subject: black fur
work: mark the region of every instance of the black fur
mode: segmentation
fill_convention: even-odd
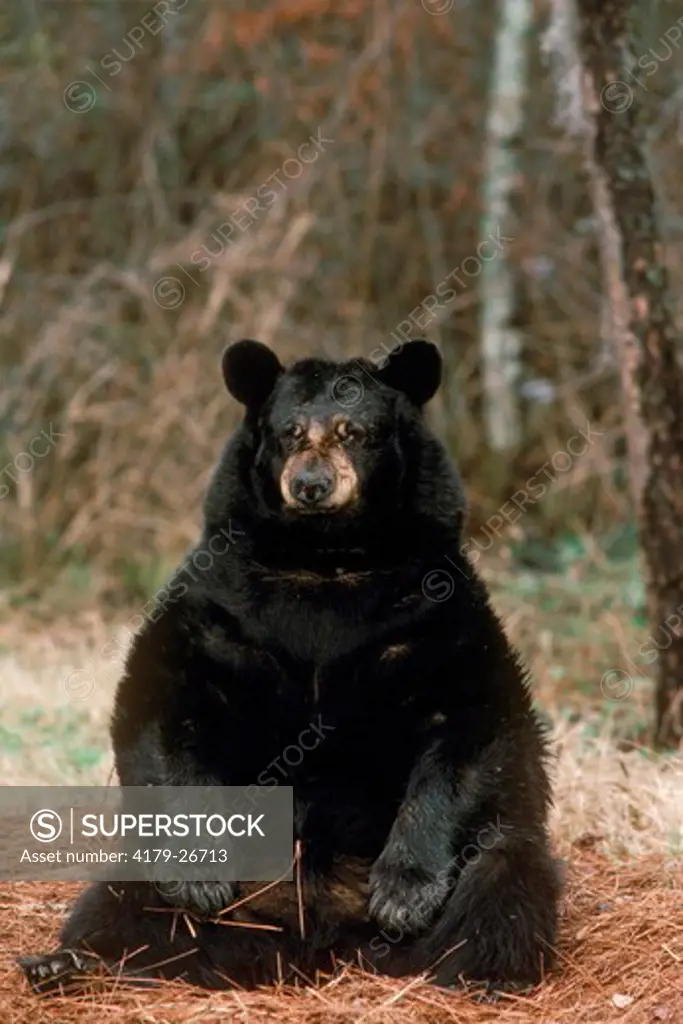
[[[548,848],[546,820],[550,800],[545,739],[533,709],[524,671],[490,605],[486,589],[461,552],[465,504],[459,478],[443,447],[425,425],[420,409],[440,384],[438,351],[424,342],[408,344],[380,370],[363,360],[340,364],[309,358],[283,371],[274,355],[252,341],[228,349],[222,366],[231,392],[247,404],[245,419],[226,447],[206,498],[204,533],[195,551],[215,551],[215,536],[232,537],[204,572],[187,560],[158,600],[159,610],[138,634],[116,696],[112,735],[121,784],[294,785],[296,832],[303,849],[304,937],[294,883],[284,883],[230,913],[238,920],[280,925],[282,932],[220,926],[206,919],[259,885],[187,886],[174,899],[143,883],[90,886],[62,930],[62,950],[89,950],[111,966],[138,949],[124,967],[127,974],[179,975],[206,987],[271,983],[294,966],[308,974],[346,958],[393,976],[433,969],[437,984],[457,984],[462,978],[499,985],[536,983],[552,961],[559,882]],[[342,444],[359,477],[357,501],[332,514],[305,515],[284,505],[278,482],[285,459],[295,445],[290,428],[294,416],[310,416],[326,422],[345,416],[353,430]],[[28,976],[40,991],[58,984],[39,965],[62,964],[56,980],[76,983],[69,953],[23,961]],[[296,765],[285,765],[281,753],[316,722],[319,740]],[[175,905],[192,913],[193,928],[145,908]],[[356,380],[353,404],[339,381]]]

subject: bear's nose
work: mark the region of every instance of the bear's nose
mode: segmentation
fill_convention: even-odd
[[[292,496],[301,506],[310,507],[320,504],[331,494],[334,482],[331,472],[322,466],[313,468],[302,468],[293,478],[290,487]]]

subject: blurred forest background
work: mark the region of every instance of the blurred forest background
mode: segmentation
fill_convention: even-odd
[[[11,470],[0,479],[0,584],[12,605],[65,586],[105,603],[123,603],[153,591],[197,534],[202,496],[214,461],[239,411],[224,393],[217,366],[223,345],[244,336],[267,340],[286,358],[311,353],[371,355],[459,267],[451,298],[411,331],[438,341],[449,365],[446,386],[430,414],[462,467],[472,506],[472,528],[489,548],[485,526],[501,505],[588,424],[595,433],[584,455],[563,463],[542,498],[495,537],[495,551],[534,568],[561,570],[581,552],[608,558],[635,555],[636,541],[629,500],[618,371],[605,332],[597,233],[580,147],[555,119],[555,91],[540,46],[548,9],[538,1],[528,42],[528,74],[521,129],[514,143],[518,167],[504,256],[514,282],[513,324],[522,345],[513,393],[522,432],[512,451],[494,451],[486,427],[486,378],[482,365],[482,277],[475,256],[491,225],[482,206],[492,63],[497,27],[494,6],[463,0],[278,0],[249,4],[223,0],[15,0],[0,11],[0,466]],[[681,274],[683,186],[683,54],[671,47],[638,96],[647,106],[652,167],[662,198],[671,278]],[[648,11],[646,49],[683,13],[683,4],[663,3]],[[252,200],[270,189],[277,195],[257,211]]]

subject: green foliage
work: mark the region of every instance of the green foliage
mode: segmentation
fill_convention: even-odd
[[[135,602],[145,602],[152,597],[165,585],[176,566],[175,562],[166,557],[154,554],[151,558],[141,561],[136,561],[129,559],[122,559],[117,566],[117,575],[123,598]]]
[[[99,765],[105,755],[105,750],[93,730],[93,723],[85,711],[68,706],[56,708],[36,706],[18,709],[5,705],[0,707],[0,716],[12,724],[0,726],[0,752],[24,760],[29,756],[51,762],[64,778],[85,774]]]
[[[21,754],[25,746],[20,735],[4,726],[0,725],[0,750],[6,753],[15,754]]]

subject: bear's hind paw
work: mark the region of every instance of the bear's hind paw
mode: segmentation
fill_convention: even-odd
[[[100,963],[99,958],[83,951],[64,949],[51,954],[19,957],[17,962],[34,992],[41,995],[62,993],[69,989],[82,986],[87,976],[92,974]]]

